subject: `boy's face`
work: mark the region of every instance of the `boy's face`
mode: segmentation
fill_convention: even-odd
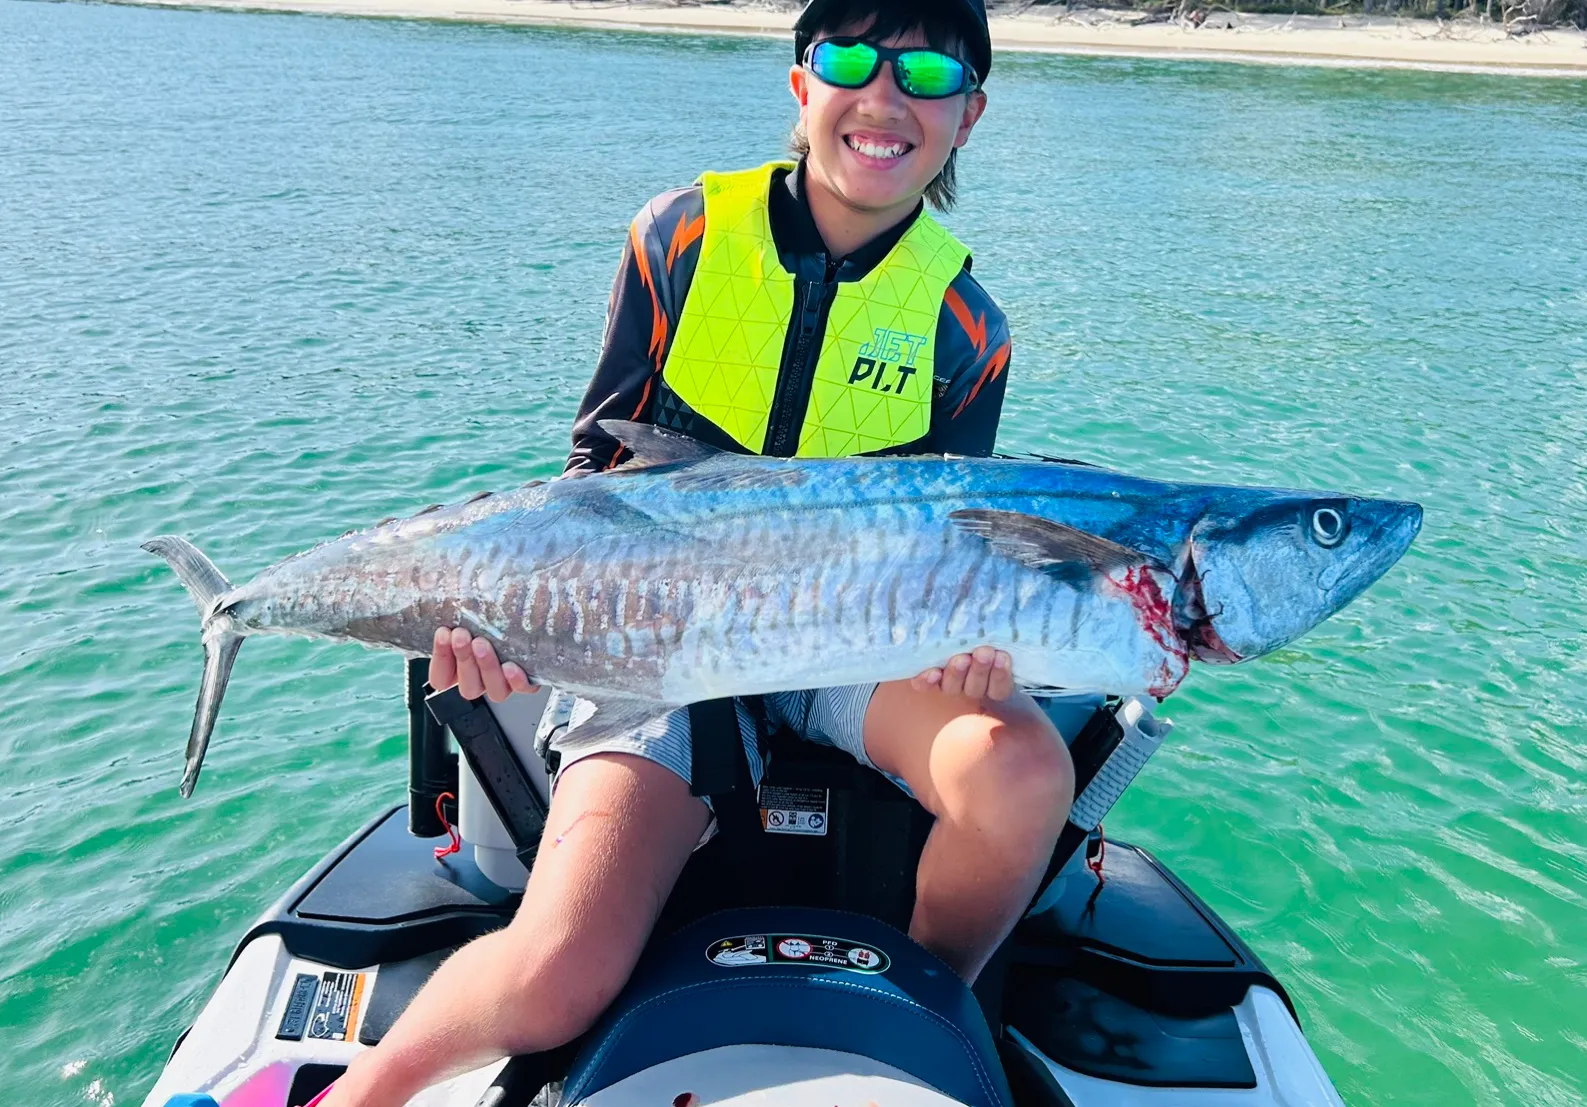
[[[910,98],[899,89],[889,64],[883,64],[873,80],[862,89],[844,89],[826,84],[802,66],[792,67],[790,81],[810,147],[806,171],[854,210],[880,212],[913,205],[944,166],[950,153],[967,141],[987,102],[981,90],[936,100]],[[878,44],[898,48],[930,47],[923,32],[917,30]],[[864,37],[864,24],[847,26],[817,38]]]

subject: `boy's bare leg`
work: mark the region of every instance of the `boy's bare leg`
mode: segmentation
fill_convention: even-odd
[[[394,1107],[429,1085],[510,1055],[549,1049],[571,1040],[595,1021],[627,980],[670,891],[705,826],[708,810],[675,773],[653,762],[623,754],[597,754],[570,765],[558,782],[541,848],[519,910],[507,928],[466,945],[444,963],[377,1047],[359,1056],[325,1102],[325,1107]]]
[[[1001,701],[898,681],[878,685],[865,717],[864,740],[867,754],[881,770],[902,778],[936,820],[920,860],[910,936],[941,957],[967,981],[973,981],[1031,901],[1073,799],[1073,766],[1057,730],[1029,697],[1019,692]]]

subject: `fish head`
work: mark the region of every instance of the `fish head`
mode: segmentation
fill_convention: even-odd
[[[1344,607],[1400,560],[1420,530],[1423,509],[1415,503],[1300,493],[1276,493],[1245,509],[1213,507],[1192,528],[1174,605],[1176,625],[1191,653],[1202,661],[1233,663],[1266,654],[1296,639]]]

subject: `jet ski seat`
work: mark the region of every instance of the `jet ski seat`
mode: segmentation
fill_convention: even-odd
[[[863,915],[831,910],[750,908],[709,914],[651,945],[625,991],[588,1038],[565,1078],[562,1103],[577,1104],[604,1088],[668,1060],[726,1046],[764,1044],[823,1049],[868,1057],[911,1075],[967,1107],[1010,1107],[1012,1100],[991,1033],[969,988],[942,962],[893,928]]]

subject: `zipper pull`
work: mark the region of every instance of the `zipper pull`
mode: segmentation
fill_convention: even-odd
[[[819,324],[819,315],[826,285],[818,286],[812,283],[799,282],[798,288],[799,298],[799,339],[796,345],[796,361],[801,360],[804,346]]]

